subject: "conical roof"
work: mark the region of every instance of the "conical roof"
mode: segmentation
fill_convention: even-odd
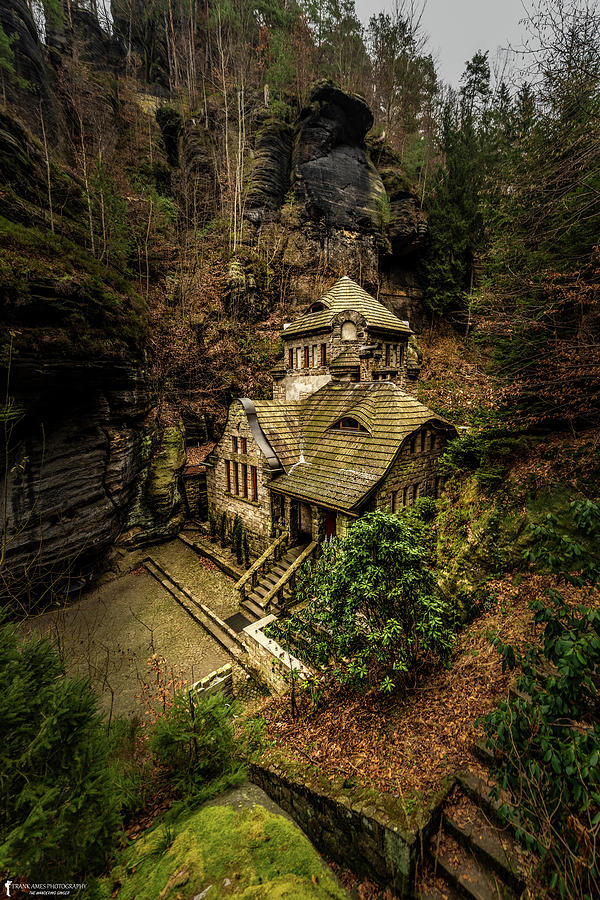
[[[356,311],[364,317],[367,327],[371,330],[408,334],[412,333],[408,322],[400,319],[349,277],[343,275],[316,303],[323,307],[317,311],[305,313],[288,326],[283,333],[284,339],[303,333],[323,330],[329,327],[337,316],[345,311]]]

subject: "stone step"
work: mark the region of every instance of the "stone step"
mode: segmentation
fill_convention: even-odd
[[[506,829],[500,829],[488,820],[484,812],[470,800],[444,814],[442,820],[444,830],[457,840],[464,848],[476,856],[486,868],[494,870],[506,884],[519,894],[524,890],[525,881],[520,872],[520,851],[511,833]]]
[[[489,870],[472,854],[450,835],[442,831],[432,841],[430,847],[435,873],[443,876],[450,885],[470,900],[517,900],[517,896],[494,872]]]
[[[265,616],[265,612],[264,608],[254,601],[251,596],[244,599],[244,600],[241,604],[241,608],[246,611],[251,615],[253,621],[257,621]]]
[[[462,900],[462,895],[440,878],[436,878],[419,888],[416,895],[418,900]]]
[[[469,771],[465,771],[457,773],[457,783],[464,793],[477,805],[483,809],[499,823],[504,824],[503,820],[499,815],[499,808],[506,803],[509,807],[509,820],[511,823],[516,821],[516,815],[510,813],[510,805],[508,804],[506,796],[501,794],[499,800],[492,794],[492,786],[478,776]]]
[[[489,748],[486,743],[485,739],[481,738],[474,742],[473,747],[474,754],[478,757],[480,761],[489,766],[495,762],[495,755]]]

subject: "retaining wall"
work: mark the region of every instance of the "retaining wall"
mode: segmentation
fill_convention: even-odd
[[[450,788],[450,783],[431,801],[422,805],[409,823],[401,802],[375,794],[360,798],[334,784],[309,772],[290,772],[278,764],[255,764],[250,767],[250,779],[267,793],[278,805],[292,816],[312,842],[324,855],[359,874],[391,887],[400,898],[414,898],[415,869],[423,849],[438,826],[442,800]]]

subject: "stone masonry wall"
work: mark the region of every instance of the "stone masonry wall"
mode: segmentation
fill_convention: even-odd
[[[328,367],[341,353],[347,350],[357,351],[363,344],[381,344],[382,356],[375,361],[371,359],[365,369],[364,376],[361,369],[361,380],[372,380],[371,372],[375,363],[377,368],[386,365],[397,366],[399,371],[394,381],[409,391],[409,380],[407,372],[408,348],[408,337],[391,333],[387,336],[374,335],[368,331],[364,317],[354,310],[349,310],[341,313],[335,318],[329,331],[321,334],[294,335],[287,339],[284,331],[282,335],[284,343],[285,389],[285,396],[289,401],[294,401],[315,391],[330,379]],[[356,327],[356,340],[342,340],[342,328],[345,322],[352,322]],[[321,366],[321,344],[326,344],[326,366]],[[277,392],[277,399],[283,399],[283,388],[279,386]],[[289,352],[293,353],[293,368],[289,364]],[[305,350],[308,346],[308,366],[306,366]]]
[[[362,875],[372,878],[381,883],[391,885],[396,895],[401,898],[412,898],[414,894],[415,869],[422,844],[426,844],[428,835],[435,829],[438,816],[439,797],[434,803],[420,811],[419,825],[408,826],[404,811],[399,803],[390,797],[385,805],[380,797],[354,797],[340,785],[330,783],[306,770],[301,773],[292,772],[281,763],[268,764],[252,764],[249,771],[250,779],[261,788],[280,806],[293,817],[316,847],[326,856]]]
[[[378,489],[375,496],[375,507],[387,511],[396,511],[405,505],[411,505],[417,497],[438,495],[441,482],[437,467],[438,461],[447,441],[445,434],[430,427],[425,426],[406,441],[383,484]],[[432,449],[432,436],[435,444]]]
[[[293,668],[303,680],[312,673],[302,662],[282,648],[275,640],[266,637],[264,630],[270,623],[276,620],[276,615],[271,614],[244,628],[241,636],[248,653],[250,663],[259,670],[261,674],[270,687],[278,694],[284,694],[290,687],[290,673]]]
[[[237,513],[246,532],[251,550],[256,553],[262,552],[269,544],[272,530],[271,513],[271,502],[269,488],[271,477],[269,466],[252,436],[244,410],[238,401],[231,405],[223,436],[212,453],[213,466],[207,470],[207,490],[209,510],[219,522],[222,512],[226,512],[229,529]],[[257,474],[258,500],[252,500],[251,466],[256,466]],[[248,480],[248,497],[244,496],[243,465],[247,466]],[[230,462],[230,474],[231,490],[227,491],[225,459]],[[238,463],[239,494],[235,490],[235,476],[234,463]],[[242,439],[246,440],[246,453],[242,453]],[[237,439],[237,453],[233,449],[233,437]]]

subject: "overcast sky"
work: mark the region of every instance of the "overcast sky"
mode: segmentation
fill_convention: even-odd
[[[497,49],[509,45],[518,46],[522,41],[523,27],[518,23],[525,15],[523,0],[427,0],[422,20],[424,29],[430,36],[429,50],[438,61],[438,71],[443,80],[457,86],[466,63],[478,49],[489,50],[490,65],[494,63]],[[370,16],[382,10],[390,11],[395,0],[355,0],[358,16],[366,23]],[[527,1],[527,6],[531,8],[531,3]]]

